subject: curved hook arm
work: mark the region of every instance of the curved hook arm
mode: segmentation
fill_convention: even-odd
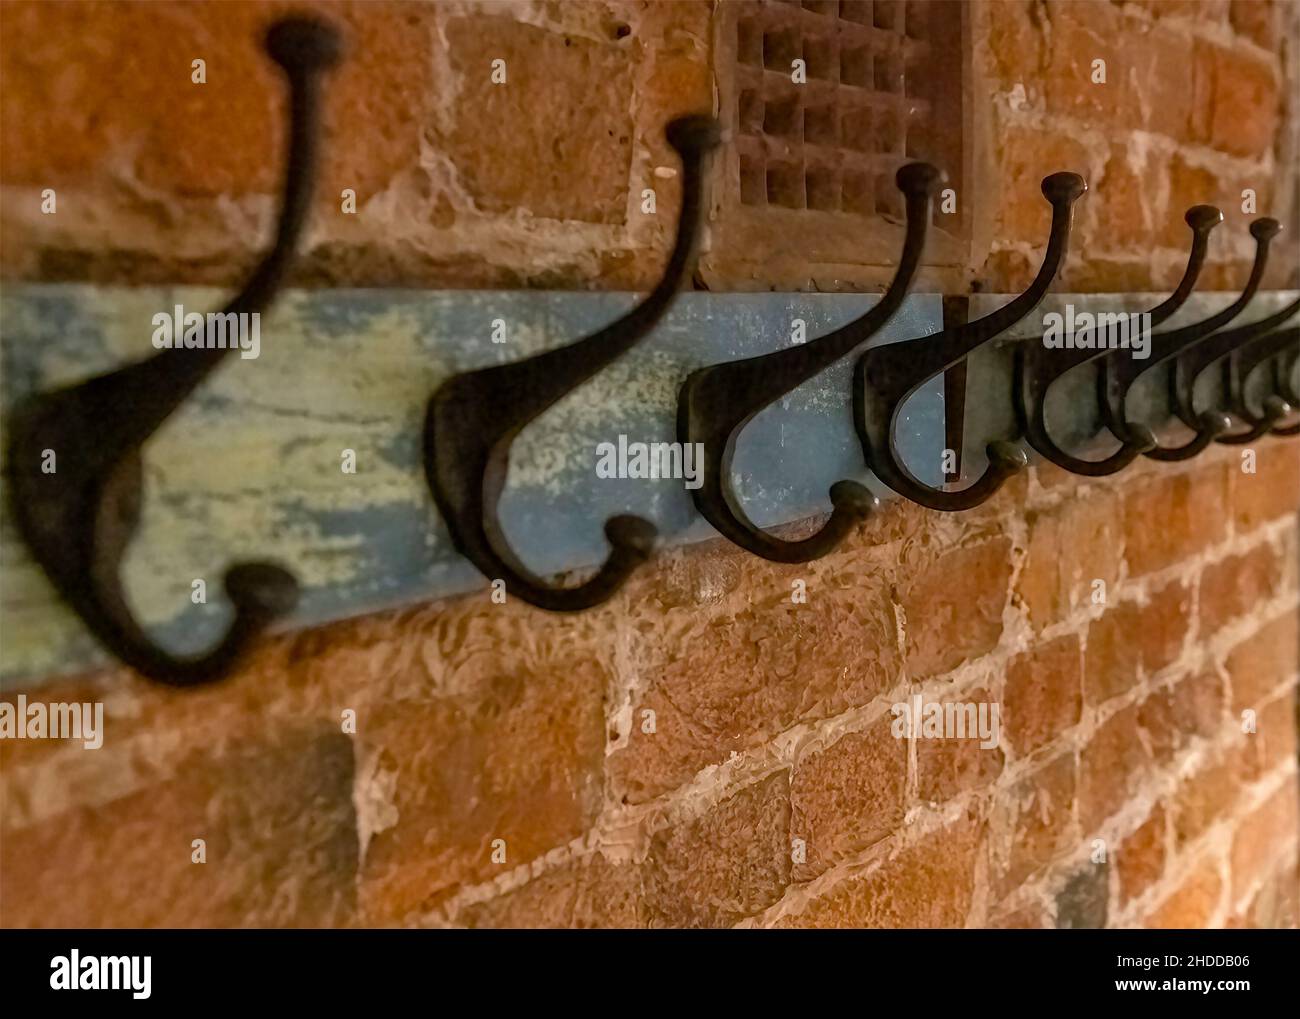
[[[1172,400],[1177,416],[1194,429],[1197,418],[1194,402],[1196,380],[1216,362],[1222,365],[1224,410],[1241,418],[1248,426],[1245,432],[1218,434],[1214,440],[1226,444],[1244,444],[1254,441],[1267,432],[1290,412],[1290,408],[1280,397],[1272,396],[1265,401],[1265,415],[1259,418],[1246,408],[1238,367],[1242,349],[1270,332],[1300,310],[1300,298],[1271,315],[1238,328],[1220,332],[1200,342],[1176,360],[1171,386]]]
[[[1042,192],[1052,206],[1052,219],[1048,244],[1038,274],[1026,291],[998,310],[965,325],[903,343],[886,345],[866,351],[857,363],[854,383],[855,418],[861,443],[874,472],[895,491],[914,502],[933,509],[951,511],[971,508],[989,499],[1007,478],[1028,464],[1025,454],[1015,443],[997,442],[989,444],[989,466],[981,477],[964,489],[949,491],[932,488],[915,477],[898,456],[893,440],[898,417],[906,400],[929,379],[940,374],[1024,317],[1040,302],[1059,271],[1067,251],[1074,202],[1088,189],[1082,177],[1073,173],[1055,173],[1042,180]]]
[[[526,567],[513,552],[496,513],[507,480],[510,445],[526,425],[633,346],[665,313],[692,266],[701,216],[704,156],[719,143],[718,126],[710,117],[692,116],[673,120],[665,134],[683,162],[682,197],[674,245],[661,279],[647,297],[627,314],[602,329],[574,343],[519,361],[456,375],[444,382],[429,401],[425,421],[425,468],[432,495],[448,527],[454,546],[490,579],[504,579],[508,591],[535,606],[554,611],[575,611],[591,607],[611,597],[631,572],[652,553],[656,532],[652,523],[630,514],[609,518],[604,531],[613,549],[593,577],[576,587],[553,587]]]
[[[881,300],[863,315],[833,331],[805,343],[747,359],[710,366],[691,372],[681,388],[678,405],[678,436],[683,443],[699,443],[703,453],[701,485],[692,492],[697,509],[717,531],[737,545],[767,560],[790,563],[805,562],[827,554],[878,502],[865,487],[854,481],[839,481],[829,489],[833,510],[827,522],[813,535],[798,541],[784,541],[760,529],[748,516],[731,484],[731,468],[738,437],[746,425],[765,407],[839,360],[885,325],[901,305],[921,258],[933,196],[942,180],[942,174],[930,164],[911,163],[898,170],[896,183],[906,199],[906,229],[902,255],[894,276]]]
[[[1152,336],[1149,357],[1144,359],[1110,357],[1103,362],[1101,386],[1103,415],[1108,428],[1118,436],[1143,437],[1140,426],[1130,422],[1127,412],[1127,395],[1133,385],[1142,375],[1177,358],[1197,343],[1236,317],[1252,300],[1259,287],[1266,269],[1270,242],[1283,229],[1277,220],[1266,217],[1253,221],[1249,230],[1256,241],[1256,253],[1248,281],[1237,299],[1219,312],[1200,322],[1169,332]],[[1196,455],[1230,427],[1230,418],[1220,412],[1208,411],[1197,418],[1196,435],[1184,445],[1175,447],[1155,446],[1142,454],[1163,461],[1186,460]]]
[[[9,459],[15,520],[34,557],[88,628],[115,656],[149,678],[169,685],[190,686],[219,679],[235,665],[252,641],[276,617],[294,608],[298,584],[284,569],[269,563],[241,563],[228,570],[224,584],[235,609],[232,624],[212,649],[192,657],[175,656],[156,646],[134,618],[121,584],[120,566],[138,524],[142,490],[141,446],[219,363],[229,348],[212,341],[197,349],[173,347],[138,363],[72,387],[37,396],[16,411],[10,425]],[[223,308],[223,314],[257,313],[271,302],[293,257],[308,211],[317,161],[321,83],[325,72],[340,58],[340,37],[330,25],[311,18],[287,18],[273,25],[266,38],[267,51],[286,73],[290,90],[290,134],[276,240],[239,293]],[[41,462],[46,449],[57,451],[57,473],[44,474]]]
[[[1046,419],[1046,397],[1053,384],[1073,368],[1117,353],[1114,349],[1099,345],[1095,348],[1049,349],[1041,337],[1022,341],[1016,357],[1015,405],[1025,438],[1040,455],[1066,470],[1079,475],[1098,477],[1116,473],[1144,452],[1157,444],[1154,435],[1145,426],[1136,426],[1131,436],[1119,436],[1120,447],[1101,460],[1089,460],[1072,455],[1059,447],[1051,436]],[[1174,314],[1190,296],[1204,263],[1210,233],[1223,219],[1222,212],[1213,206],[1199,205],[1187,209],[1184,219],[1193,232],[1193,241],[1184,273],[1174,293],[1148,313],[1150,326],[1158,326]]]
[[[1286,391],[1281,378],[1281,355],[1290,350],[1300,348],[1300,325],[1268,333],[1233,351],[1225,364],[1226,390],[1230,410],[1249,425],[1247,432],[1219,437],[1218,441],[1227,444],[1242,444],[1253,441],[1268,431],[1285,436],[1300,433],[1300,422],[1287,426],[1278,423],[1292,411],[1294,395]],[[1274,366],[1276,387],[1274,392],[1263,397],[1263,415],[1256,415],[1250,410],[1246,396],[1246,382],[1256,369],[1271,360]]]

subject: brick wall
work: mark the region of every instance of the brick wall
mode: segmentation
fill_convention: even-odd
[[[1300,445],[1261,441],[1254,475],[1227,446],[1185,465],[1142,463],[1099,483],[1035,467],[983,508],[955,516],[894,503],[823,561],[795,567],[764,563],[721,542],[663,554],[608,605],[570,618],[472,596],[268,640],[229,683],[181,694],[114,672],[40,688],[49,701],[104,700],[110,738],[93,754],[53,741],[0,741],[0,920],[5,926],[458,924],[463,925],[1294,926],[1298,922],[1296,686],[1300,673]],[[652,279],[667,241],[661,228],[626,212],[644,182],[671,188],[659,126],[672,114],[711,105],[710,4],[330,4],[354,33],[354,56],[333,82],[329,159],[300,279],[306,283],[628,287]],[[1169,283],[1182,256],[1181,206],[1217,199],[1228,217],[1210,285],[1237,286],[1243,274],[1241,186],[1260,188],[1260,213],[1291,214],[1284,168],[1293,149],[1294,6],[1208,1],[1201,3],[982,3],[969,6],[975,192],[990,204],[972,242],[968,280],[996,290],[1022,282],[1046,231],[1036,179],[1058,168],[1083,171],[1092,182],[1065,287],[1135,290]],[[7,278],[234,282],[269,223],[281,98],[256,49],[256,28],[284,5],[11,5],[0,7],[4,88],[0,93],[0,266]],[[926,700],[1000,705],[1000,744],[893,735],[893,705],[919,694]],[[547,101],[478,92],[466,69],[498,51]],[[1096,50],[1107,61],[1111,92],[1080,83]],[[175,87],[210,52],[208,92]],[[59,188],[60,215],[33,213],[42,187]],[[340,188],[357,188],[362,215],[338,215]],[[483,124],[509,125],[498,150],[484,138]],[[193,840],[206,840],[206,864],[191,863]]]

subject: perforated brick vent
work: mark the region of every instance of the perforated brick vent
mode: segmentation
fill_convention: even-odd
[[[783,244],[814,261],[876,264],[887,259],[889,230],[870,230],[873,222],[897,226],[903,218],[903,200],[893,181],[898,167],[912,159],[926,159],[942,167],[953,187],[959,187],[963,173],[961,85],[964,60],[961,4],[928,0],[750,0],[722,5],[718,65],[723,119],[733,134],[721,204],[730,209],[731,236],[754,240],[753,231],[780,230]],[[967,236],[961,215],[941,216],[936,209],[935,225],[949,242]],[[941,240],[928,256],[946,260],[954,246]],[[802,60],[806,81],[795,80],[796,62]]]

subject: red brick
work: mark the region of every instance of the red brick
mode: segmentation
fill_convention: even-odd
[[[1294,779],[1285,783],[1264,802],[1239,823],[1234,839],[1231,860],[1233,900],[1239,900],[1260,880],[1267,877],[1276,861],[1295,853],[1300,822],[1297,813],[1297,794],[1296,783]]]
[[[1212,463],[1205,468],[1175,475],[1151,473],[1137,479],[1126,495],[1124,505],[1125,552],[1132,575],[1140,576],[1168,567],[1226,537],[1228,468]]]
[[[1079,804],[1080,823],[1085,834],[1093,831],[1128,801],[1148,771],[1150,759],[1142,743],[1138,725],[1138,707],[1131,706],[1118,712],[1100,726],[1080,755]]]
[[[1019,886],[1031,875],[1057,858],[1069,854],[1077,845],[1078,837],[1074,819],[1074,806],[1076,793],[1076,768],[1073,753],[1064,753],[997,796],[990,822],[991,880],[996,896],[1004,896]]]
[[[422,128],[436,94],[431,56],[434,10],[400,3],[187,5],[94,2],[4,4],[6,51],[22,58],[6,62],[6,85],[1,112],[6,185],[78,187],[126,166],[132,178],[152,190],[187,197],[270,192],[277,187],[279,140],[286,92],[280,73],[261,48],[266,25],[286,10],[315,6],[347,32],[347,56],[328,81],[323,113],[330,144],[324,147],[320,201],[335,208],[341,187],[354,187],[363,197],[384,189],[394,177],[420,161]],[[192,84],[190,62],[197,57],[207,61],[207,84]]]
[[[894,832],[902,820],[907,776],[908,740],[893,736],[894,719],[887,715],[862,733],[848,733],[826,749],[805,758],[797,764],[791,784],[792,816],[791,835],[805,840],[807,861],[794,867],[794,880],[806,881],[840,861],[854,856]]]
[[[1241,470],[1241,462],[1231,468],[1231,503],[1234,525],[1239,533],[1248,532],[1268,521],[1295,513],[1300,504],[1300,443],[1264,440],[1252,447],[1255,454],[1255,473],[1247,474]]]
[[[1010,744],[1019,756],[1026,756],[1046,745],[1079,722],[1082,710],[1081,657],[1079,639],[1069,634],[1027,653],[1016,656],[1009,665],[1005,684],[1003,727]]]
[[[756,914],[779,899],[791,878],[791,821],[789,772],[783,771],[737,792],[697,820],[659,833],[653,838],[646,866],[645,914],[648,926],[676,928],[728,926],[745,917]]]
[[[733,549],[698,575],[693,568],[667,582],[649,575],[623,601],[639,632],[628,652],[647,688],[633,709],[627,745],[610,756],[608,767],[615,794],[631,803],[643,802],[686,783],[703,768],[764,743],[802,718],[831,716],[870,701],[896,680],[901,662],[897,628],[888,590],[880,584],[880,569],[854,540],[817,563],[792,567],[766,563]],[[807,581],[808,603],[791,602],[791,579]],[[645,711],[655,711],[654,732],[644,732]],[[696,590],[718,591],[716,602],[694,596]]]
[[[983,825],[977,815],[969,813],[942,830],[926,836],[916,844],[900,849],[861,876],[852,876],[835,884],[829,891],[808,903],[802,912],[782,919],[777,926],[808,928],[864,927],[869,928],[951,928],[964,926],[973,903],[976,859],[983,835]]]
[[[1234,32],[1251,40],[1270,52],[1275,50],[1279,37],[1278,20],[1279,6],[1270,0],[1232,0],[1230,11],[1230,21]]]
[[[1233,556],[1206,567],[1202,575],[1200,585],[1200,621],[1202,633],[1208,636],[1229,622],[1254,610],[1259,603],[1267,601],[1278,592],[1282,577],[1282,563],[1271,545],[1264,543],[1251,551],[1238,556]]]
[[[611,863],[598,854],[593,858],[551,871],[531,881],[519,889],[496,898],[468,906],[457,915],[456,923],[467,928],[558,929],[634,928],[644,926],[642,915],[642,870],[635,865]]]
[[[952,798],[967,790],[987,786],[1001,773],[1006,758],[1000,744],[985,748],[978,737],[940,739],[920,738],[916,740],[918,796],[923,800],[939,803]],[[966,693],[961,700],[964,704],[989,704],[988,712],[998,707],[999,744],[1005,728],[1004,707],[992,703],[987,690],[980,689]]]
[[[1209,142],[1216,148],[1238,156],[1261,157],[1272,150],[1278,129],[1280,88],[1278,61],[1238,47],[1230,48],[1209,45],[1212,73],[1212,102],[1209,123]]]
[[[1161,805],[1156,805],[1143,823],[1121,841],[1114,855],[1114,861],[1118,875],[1121,905],[1138,897],[1162,875],[1165,864],[1166,852],[1165,848],[1167,824],[1165,811]]]
[[[603,699],[608,678],[601,665],[590,659],[527,660],[523,655],[502,655],[500,647],[469,660],[459,674],[463,692],[453,696],[385,701],[361,717],[357,733],[364,763],[359,785],[374,788],[387,804],[376,816],[386,821],[368,840],[362,873],[362,905],[369,924],[401,922],[411,913],[434,906],[463,883],[483,882],[580,836],[595,819],[601,799],[601,769],[606,739]],[[505,840],[505,863],[492,860],[494,840]]]
[[[1224,721],[1225,693],[1222,680],[1216,672],[1208,671],[1187,678],[1171,686],[1163,686],[1150,694],[1139,705],[1139,725],[1154,759],[1165,764],[1194,737],[1209,737],[1215,735]]]
[[[1027,514],[1030,530],[1027,556],[1015,590],[1026,606],[1032,623],[1036,629],[1060,620],[1091,598],[1093,580],[1103,580],[1111,597],[1119,577],[1122,553],[1119,503],[1113,492],[1104,491],[1079,499],[1073,499],[1048,512]]]
[[[1046,244],[1051,220],[1051,207],[1042,194],[1037,182],[1050,174],[1068,170],[1088,177],[1090,160],[1087,149],[1068,133],[1009,125],[999,135],[1001,201],[998,216],[998,238],[1009,241],[1025,241],[1040,247]]]
[[[1232,650],[1226,662],[1232,693],[1232,709],[1238,715],[1247,708],[1258,708],[1278,686],[1295,676],[1300,665],[1300,617],[1291,610],[1267,624]]]
[[[1237,802],[1243,783],[1240,755],[1231,749],[1213,755],[1195,772],[1181,780],[1173,800],[1173,828],[1176,846],[1181,849],[1204,833],[1214,822],[1231,811]]]
[[[900,596],[906,622],[906,666],[914,680],[950,670],[993,649],[999,641],[1003,627],[1002,618],[1011,572],[1011,547],[1008,539],[995,539],[957,548],[942,555],[919,573]]]
[[[1222,894],[1223,885],[1220,875],[1220,863],[1215,857],[1203,858],[1172,894],[1167,897],[1146,919],[1145,927],[1155,929],[1202,929],[1208,926],[1212,919]]]
[[[228,927],[333,926],[355,922],[358,851],[357,818],[352,804],[353,756],[350,740],[331,723],[289,726],[269,743],[238,741],[216,752],[196,751],[177,765],[175,776],[121,798],[60,813],[31,826],[4,830],[0,890],[6,927]],[[205,839],[207,863],[192,863],[192,840]]]

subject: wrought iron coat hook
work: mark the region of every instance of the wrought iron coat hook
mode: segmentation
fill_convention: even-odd
[[[1266,269],[1270,242],[1282,229],[1276,219],[1262,218],[1251,223],[1250,231],[1256,242],[1256,252],[1250,276],[1242,292],[1234,302],[1209,318],[1182,328],[1151,336],[1150,355],[1144,359],[1109,357],[1102,362],[1101,405],[1106,426],[1116,435],[1134,437],[1143,434],[1136,431],[1139,426],[1129,421],[1126,404],[1128,392],[1138,378],[1178,357],[1237,316],[1252,300],[1259,287]],[[1207,411],[1197,417],[1196,434],[1185,444],[1174,447],[1156,446],[1143,452],[1146,457],[1167,461],[1186,460],[1204,450],[1215,437],[1227,431],[1232,424],[1226,413]],[[1171,386],[1177,389],[1171,373]]]
[[[1197,420],[1194,401],[1196,380],[1215,363],[1222,364],[1224,383],[1224,405],[1221,409],[1237,414],[1249,425],[1245,432],[1216,434],[1215,441],[1226,444],[1242,444],[1254,441],[1289,413],[1290,407],[1280,396],[1272,395],[1265,400],[1263,417],[1257,417],[1247,409],[1240,388],[1240,379],[1237,371],[1239,355],[1243,347],[1266,335],[1300,310],[1300,299],[1262,319],[1234,329],[1221,331],[1201,341],[1176,359],[1172,383],[1173,404],[1177,416],[1189,427],[1195,427]]]
[[[1064,469],[1080,475],[1099,477],[1116,473],[1145,451],[1156,446],[1155,436],[1144,426],[1135,426],[1132,435],[1119,436],[1120,448],[1100,460],[1083,459],[1061,449],[1052,438],[1047,426],[1045,402],[1052,385],[1070,370],[1116,352],[1099,344],[1096,348],[1049,349],[1037,338],[1025,340],[1017,350],[1015,392],[1016,411],[1026,440],[1040,455]],[[1185,220],[1193,232],[1193,241],[1184,273],[1174,293],[1148,313],[1151,326],[1161,325],[1184,304],[1192,292],[1204,263],[1210,233],[1223,219],[1222,213],[1211,205],[1196,205],[1186,211]]]
[[[717,122],[706,116],[688,116],[670,122],[665,134],[683,162],[682,197],[674,246],[660,281],[646,299],[617,321],[577,342],[524,360],[457,375],[444,382],[431,399],[426,412],[424,449],[426,476],[435,501],[449,529],[454,546],[488,578],[504,580],[508,591],[533,605],[553,611],[575,611],[595,606],[612,596],[635,567],[651,555],[657,532],[650,522],[632,515],[617,515],[606,521],[605,534],[613,550],[594,576],[578,586],[554,587],[529,570],[511,549],[496,510],[507,479],[510,445],[526,425],[631,348],[664,314],[691,269],[701,215],[702,167],[705,155],[719,143]]]
[[[1253,342],[1243,352],[1237,368],[1241,397],[1241,405],[1245,405],[1244,391],[1246,382],[1254,371],[1262,365],[1271,363],[1273,374],[1275,393],[1292,407],[1300,407],[1300,391],[1288,377],[1291,366],[1287,354],[1300,351],[1300,326],[1292,326],[1269,334]],[[1289,436],[1300,434],[1300,420],[1291,425],[1275,425],[1270,430],[1274,435]]]
[[[906,229],[902,254],[894,276],[881,300],[862,316],[829,333],[798,345],[747,359],[710,366],[690,373],[680,390],[678,406],[678,437],[684,443],[700,443],[704,453],[700,487],[692,492],[697,509],[719,533],[746,550],[771,561],[791,563],[806,562],[827,554],[878,502],[864,486],[844,479],[831,486],[832,515],[817,533],[801,540],[785,541],[766,533],[749,519],[731,483],[731,467],[737,440],[742,430],[761,410],[852,351],[885,325],[901,305],[920,260],[933,198],[943,175],[928,163],[911,163],[899,169],[895,182],[906,198]]]
[[[228,570],[224,585],[236,611],[228,630],[212,649],[194,657],[177,657],[156,646],[133,617],[120,578],[120,566],[138,524],[142,492],[142,446],[221,361],[228,348],[206,344],[200,349],[171,348],[138,363],[69,388],[39,395],[16,410],[10,424],[8,456],[14,517],[28,546],[62,596],[109,651],[150,679],[180,687],[218,680],[232,668],[250,643],[276,617],[294,608],[298,586],[289,572],[269,563],[241,563]],[[310,18],[287,18],[274,24],[266,36],[266,51],[285,70],[290,90],[290,131],[281,207],[274,245],[223,313],[257,313],[271,302],[291,261],[308,212],[318,153],[320,94],[324,71],[339,60],[340,38],[330,25]],[[46,449],[55,451],[55,473],[41,471]]]
[[[1074,202],[1088,189],[1081,176],[1069,172],[1052,174],[1043,180],[1041,190],[1053,208],[1048,246],[1038,274],[1027,290],[1003,307],[975,321],[904,343],[886,345],[866,351],[857,363],[854,388],[857,429],[869,463],[876,474],[895,491],[913,501],[936,510],[954,511],[971,508],[989,499],[1006,479],[1028,464],[1025,454],[1015,443],[995,442],[988,447],[989,465],[983,475],[969,486],[955,491],[936,490],[918,480],[902,462],[893,443],[896,421],[906,400],[929,379],[947,370],[1031,312],[1042,299],[1066,256]]]
[[[1273,392],[1265,395],[1262,402],[1263,415],[1256,415],[1249,407],[1246,392],[1246,381],[1255,368],[1272,353],[1279,354],[1294,346],[1296,329],[1274,331],[1274,327],[1300,310],[1300,300],[1296,300],[1273,315],[1238,331],[1251,330],[1251,335],[1233,346],[1223,361],[1224,377],[1224,401],[1227,410],[1247,424],[1245,432],[1220,435],[1216,441],[1225,444],[1245,444],[1256,440],[1267,432],[1283,435],[1295,434],[1296,425],[1284,426],[1279,423],[1292,412],[1292,406],[1283,393]],[[1218,341],[1217,336],[1206,342],[1211,343]]]

